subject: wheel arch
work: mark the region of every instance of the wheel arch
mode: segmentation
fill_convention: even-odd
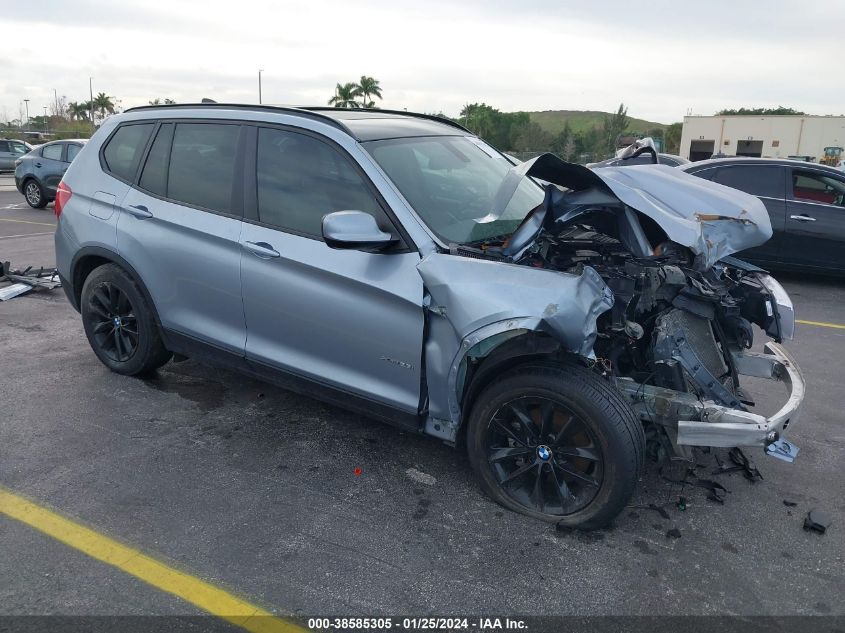
[[[567,350],[557,339],[545,333],[527,329],[513,329],[496,333],[480,340],[467,350],[462,359],[463,373],[459,375],[456,394],[460,411],[460,424],[457,430],[456,443],[461,447],[465,441],[467,421],[478,397],[491,382],[503,374],[523,365],[535,365],[539,364],[558,365],[565,361],[584,363],[584,359],[576,354]]]
[[[81,292],[86,279],[95,269],[108,264],[116,264],[129,274],[138,286],[149,306],[151,307],[156,324],[161,328],[161,323],[155,303],[140,275],[131,264],[114,251],[98,246],[88,246],[80,249],[75,255],[72,261],[70,272],[71,277],[70,282],[71,290],[69,294],[74,308],[79,311],[81,307]]]

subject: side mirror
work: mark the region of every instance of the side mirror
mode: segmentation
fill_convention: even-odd
[[[332,248],[343,249],[380,250],[397,241],[389,234],[379,228],[373,216],[361,211],[348,210],[329,213],[322,218],[322,235],[327,245]]]

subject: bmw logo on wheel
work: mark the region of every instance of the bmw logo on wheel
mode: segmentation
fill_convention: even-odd
[[[551,451],[546,445],[542,445],[537,448],[537,454],[540,460],[544,461],[548,461],[551,457]]]

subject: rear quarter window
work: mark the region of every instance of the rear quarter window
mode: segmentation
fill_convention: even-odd
[[[141,124],[123,125],[111,136],[103,150],[102,157],[106,171],[123,180],[133,181],[148,140],[154,126],[153,122]]]

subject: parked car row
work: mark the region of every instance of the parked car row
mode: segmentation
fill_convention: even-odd
[[[87,141],[83,139],[73,139],[46,143],[19,157],[14,162],[16,188],[23,194],[29,206],[38,209],[43,208],[50,202],[54,200],[59,183],[68,167]]]

